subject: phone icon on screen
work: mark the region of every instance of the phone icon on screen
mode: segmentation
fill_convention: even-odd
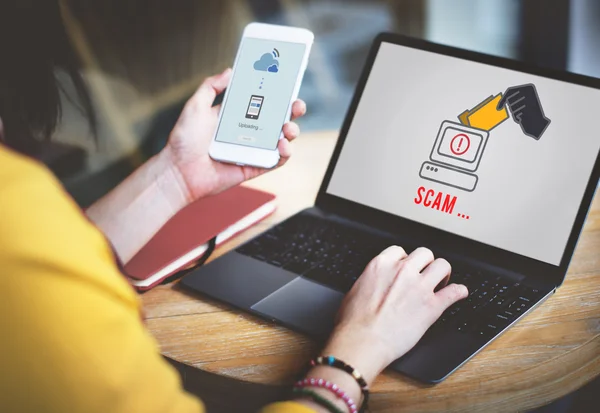
[[[246,115],[245,117],[249,119],[258,119],[259,116],[261,111],[264,99],[264,96],[252,95],[247,109]]]

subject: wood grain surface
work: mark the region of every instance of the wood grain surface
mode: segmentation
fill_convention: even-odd
[[[371,412],[394,412],[523,411],[546,404],[577,389],[600,374],[600,198],[596,197],[588,217],[566,280],[556,294],[514,326],[441,384],[429,386],[412,381],[394,372],[386,371],[376,381],[372,389]],[[204,376],[200,385],[212,390],[201,394],[204,398],[217,395],[224,410],[237,411],[235,405],[222,400],[224,394],[250,387],[253,393],[262,393],[268,399],[282,398],[282,390],[291,383],[304,365],[319,349],[319,344],[304,336],[266,322],[203,297],[191,294],[174,284],[159,287],[143,295],[148,327],[159,343],[163,355],[183,365],[198,369]],[[246,185],[277,193],[279,207],[274,215],[216,250],[214,259],[287,217],[313,204],[337,137],[336,132],[303,135],[294,145],[294,155],[286,167],[265,175]],[[216,383],[227,392],[215,390]]]

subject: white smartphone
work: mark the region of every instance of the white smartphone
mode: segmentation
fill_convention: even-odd
[[[307,64],[314,37],[313,33],[306,29],[255,23],[251,23],[245,28],[235,61],[231,81],[225,93],[220,111],[218,123],[209,151],[212,159],[222,162],[268,168],[276,166],[279,161],[278,142],[283,136],[282,127],[290,119],[292,103],[296,100]]]

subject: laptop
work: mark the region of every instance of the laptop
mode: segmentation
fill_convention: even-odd
[[[324,341],[332,330],[338,306],[370,260],[389,245],[400,245],[408,252],[423,245],[452,264],[451,282],[463,283],[469,288],[469,297],[448,308],[413,349],[389,367],[423,383],[439,383],[553,294],[562,284],[597,185],[600,172],[597,106],[600,99],[600,80],[390,34],[380,34],[373,43],[314,205],[183,278],[182,284],[193,291]]]

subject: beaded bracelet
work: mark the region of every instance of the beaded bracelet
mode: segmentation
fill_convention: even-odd
[[[322,379],[310,378],[306,378],[299,381],[295,384],[294,388],[316,387],[323,388],[333,393],[337,397],[343,400],[346,405],[351,413],[358,413],[358,410],[354,401],[341,389],[336,384],[326,381]]]
[[[326,357],[318,357],[310,361],[310,365],[314,367],[318,365],[323,366],[329,366],[335,368],[340,369],[351,375],[357,382],[361,389],[363,396],[363,400],[360,412],[364,412],[366,408],[368,402],[369,396],[369,390],[368,385],[366,381],[360,372],[351,366],[344,362],[332,356],[328,356]]]
[[[294,388],[293,392],[300,395],[308,397],[316,403],[330,411],[332,413],[345,413],[340,409],[333,403],[324,397],[313,391],[309,389],[303,388]]]

